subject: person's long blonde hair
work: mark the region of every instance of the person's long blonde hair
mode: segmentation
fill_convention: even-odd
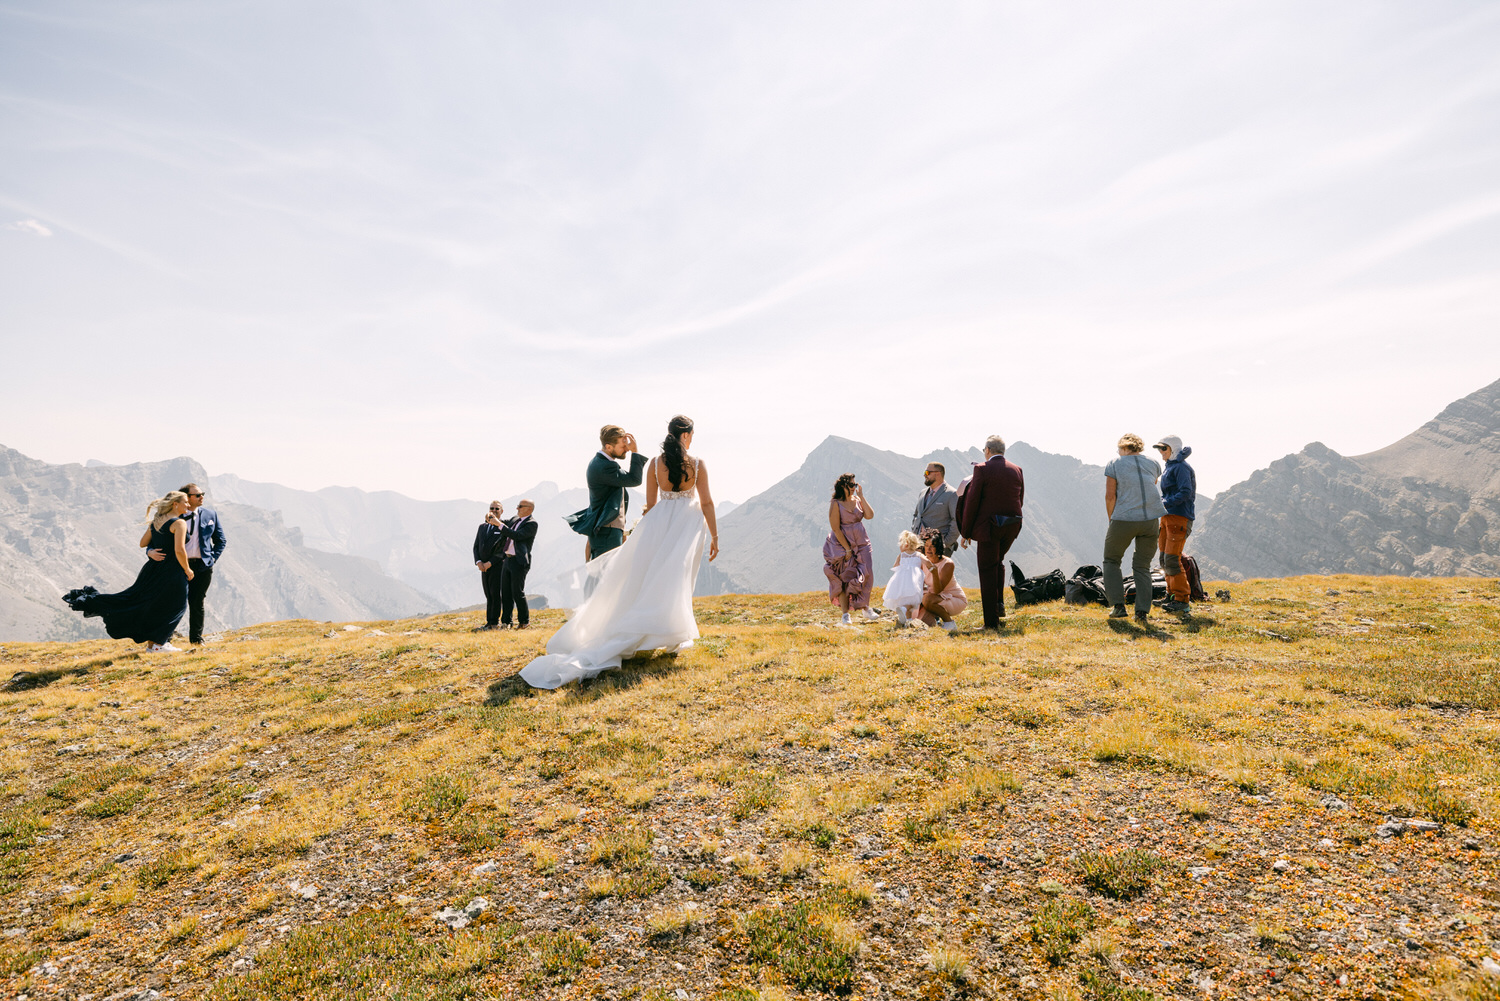
[[[171,513],[172,508],[177,504],[188,500],[186,493],[179,491],[169,491],[163,497],[148,504],[148,513],[147,522],[154,525],[158,519]]]

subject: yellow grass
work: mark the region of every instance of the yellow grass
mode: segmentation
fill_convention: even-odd
[[[541,649],[562,615],[540,612],[530,632],[469,633],[476,616],[456,614],[344,631],[311,621],[264,624],[191,654],[123,657],[124,643],[4,644],[0,673],[57,671],[48,685],[0,694],[0,897],[25,931],[0,982],[17,994],[37,956],[73,956],[122,985],[168,970],[159,989],[234,998],[237,956],[282,972],[253,982],[268,997],[296,997],[314,956],[387,949],[412,959],[389,967],[410,996],[615,996],[628,987],[731,998],[818,992],[749,955],[740,915],[779,914],[804,901],[833,958],[810,957],[795,976],[884,978],[891,996],[1094,996],[1106,981],[1175,997],[1182,983],[1164,955],[1198,948],[1189,929],[1212,926],[1219,984],[1238,971],[1297,962],[1306,970],[1357,970],[1358,990],[1424,995],[1458,982],[1438,957],[1478,970],[1496,908],[1488,891],[1469,893],[1493,844],[1500,773],[1500,586],[1493,581],[1335,577],[1233,584],[1233,603],[1198,606],[1188,621],[1156,614],[1149,630],[1060,603],[1013,611],[1000,635],[979,633],[967,612],[957,636],[878,623],[837,630],[835,612],[817,595],[700,599],[701,643],[681,655],[645,658],[583,686],[536,694],[508,679]],[[1149,850],[1161,859],[1139,898],[1090,896],[1074,865],[1079,851]],[[1043,959],[1028,930],[1042,901],[1086,896],[1099,915],[1055,965]],[[1362,951],[1397,934],[1362,917],[1389,892],[1424,901],[1408,935],[1425,951]],[[484,895],[496,906],[456,939],[430,919],[438,908]],[[1380,841],[1372,830],[1388,814],[1439,820],[1443,835]],[[1423,915],[1477,914],[1455,932]]]

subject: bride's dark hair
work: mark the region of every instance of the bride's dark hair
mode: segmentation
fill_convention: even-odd
[[[693,420],[683,415],[677,415],[670,420],[667,427],[667,434],[662,443],[662,456],[667,468],[670,482],[674,491],[681,489],[681,484],[687,479],[686,466],[687,453],[681,442],[681,435],[692,432],[694,428]]]
[[[844,473],[837,478],[833,490],[833,499],[841,501],[850,499],[853,495],[856,482],[855,473]]]

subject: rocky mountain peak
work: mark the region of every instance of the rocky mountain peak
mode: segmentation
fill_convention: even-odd
[[[1366,469],[1396,478],[1415,477],[1420,480],[1464,490],[1472,494],[1500,495],[1500,379],[1452,403],[1438,415],[1411,434],[1384,448],[1355,458]]]
[[[1383,449],[1347,458],[1318,441],[1277,461],[1221,494],[1190,548],[1199,556],[1205,575],[1231,578],[1319,573],[1450,575],[1500,575],[1500,384],[1499,380],[1455,402],[1417,430]]]

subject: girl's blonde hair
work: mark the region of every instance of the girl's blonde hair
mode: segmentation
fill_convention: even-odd
[[[903,530],[898,537],[898,548],[904,548],[908,546],[919,551],[922,547],[921,540],[916,534],[909,530]]]
[[[1138,454],[1142,452],[1145,446],[1143,440],[1139,435],[1132,433],[1127,433],[1120,438],[1117,443],[1117,448],[1125,448],[1129,452]]]
[[[186,493],[179,491],[169,491],[160,499],[149,503],[147,521],[154,524],[157,519],[169,514],[175,505],[188,500]]]

